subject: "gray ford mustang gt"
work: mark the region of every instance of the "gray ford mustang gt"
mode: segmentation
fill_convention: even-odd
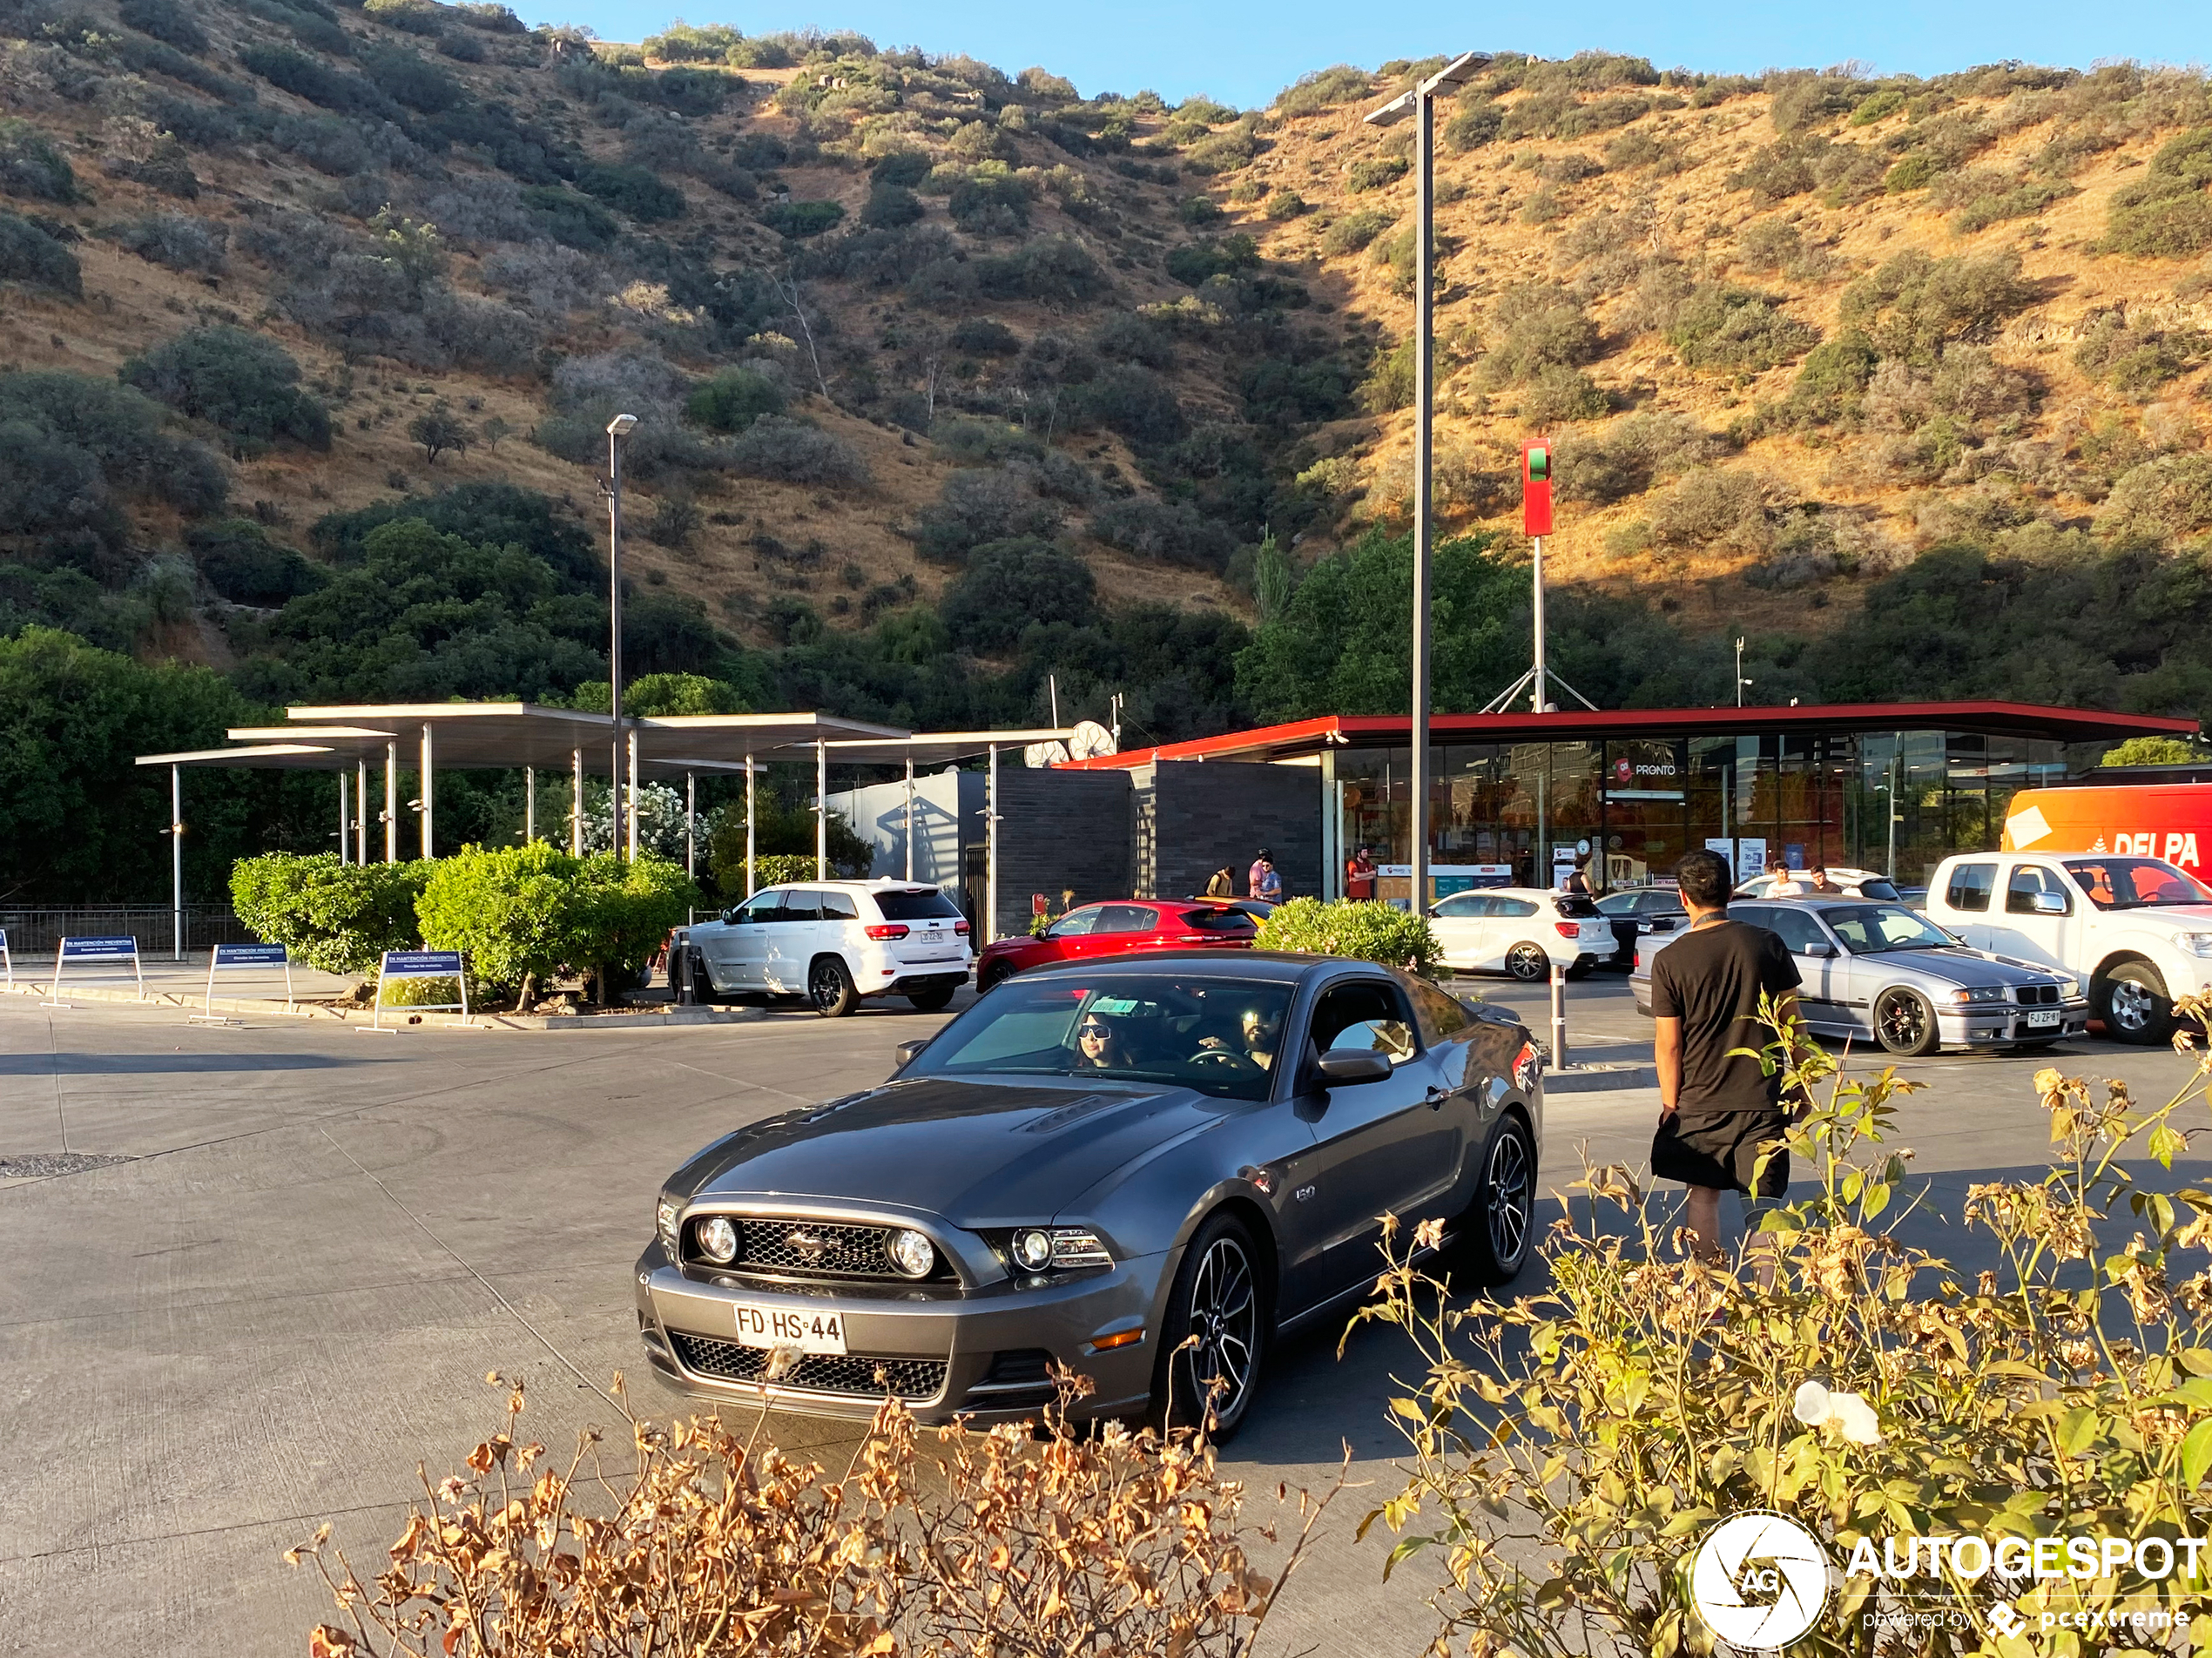
[[[1382,1215],[1446,1223],[1442,1249],[1492,1283],[1514,1277],[1531,1249],[1542,1118],[1539,1052],[1511,1014],[1470,1007],[1413,976],[1345,959],[1257,954],[1153,956],[1037,970],[1000,984],[929,1040],[901,1045],[900,1068],[881,1087],[758,1122],[712,1143],[670,1178],[658,1202],[656,1235],[635,1268],[638,1326],[656,1374],[691,1396],[864,1418],[892,1392],[927,1422],[1018,1420],[1051,1399],[1055,1362],[1095,1382],[1078,1414],[1194,1422],[1211,1405],[1219,1438],[1244,1417],[1278,1333],[1349,1307],[1376,1279]]]

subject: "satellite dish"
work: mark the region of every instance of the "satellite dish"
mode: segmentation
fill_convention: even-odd
[[[1073,728],[1068,745],[1070,758],[1076,759],[1086,759],[1115,754],[1117,751],[1117,741],[1109,730],[1096,722],[1086,719],[1080,722]]]
[[[1071,758],[1067,745],[1057,740],[1028,745],[1023,751],[1024,764],[1031,769],[1041,769]]]

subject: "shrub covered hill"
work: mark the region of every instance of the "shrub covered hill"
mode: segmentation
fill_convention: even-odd
[[[502,5],[380,0],[0,0],[0,629],[53,660],[57,628],[146,664],[173,658],[224,677],[239,708],[305,699],[583,695],[603,677],[604,422],[618,409],[641,417],[625,459],[632,669],[722,681],[698,696],[953,725],[1037,719],[1055,674],[1062,708],[1095,715],[1120,690],[1132,742],[1320,710],[1402,707],[1413,185],[1406,131],[1366,128],[1359,114],[1433,64],[1321,70],[1258,111],[1078,90],[1053,73],[880,50],[862,37],[680,26],[633,47],[523,24]],[[1440,120],[1440,705],[1474,707],[1526,666],[1527,583],[1514,452],[1533,433],[1555,440],[1561,502],[1555,661],[1601,702],[1718,701],[1730,692],[1726,639],[1747,630],[1762,698],[1997,694],[2198,713],[2212,704],[2212,470],[2196,401],[2212,345],[2212,100],[2196,73],[1995,66],[1925,80],[1831,71],[1713,78],[1602,53],[1543,62],[1505,53]]]

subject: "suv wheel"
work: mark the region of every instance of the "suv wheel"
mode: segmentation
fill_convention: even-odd
[[[1539,946],[1525,942],[1513,947],[1506,955],[1506,971],[1514,978],[1523,982],[1536,982],[1549,977],[1550,958]]]
[[[859,996],[850,975],[841,959],[832,954],[817,958],[810,968],[808,978],[808,999],[817,1013],[826,1017],[840,1017],[851,1014],[858,1007]]]
[[[908,994],[907,999],[917,1011],[924,1013],[934,1013],[941,1011],[948,1006],[954,995],[954,987],[948,985]]]
[[[2150,963],[2138,960],[2121,962],[2097,980],[2093,994],[2094,1007],[2109,1035],[2121,1041],[2139,1045],[2159,1045],[2171,1039],[2172,1008],[2162,976]]]

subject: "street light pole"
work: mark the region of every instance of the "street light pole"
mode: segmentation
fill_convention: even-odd
[[[637,416],[620,413],[608,423],[609,449],[610,647],[609,662],[610,686],[610,846],[619,858],[624,846],[624,822],[622,691],[622,590],[620,560],[622,533],[620,455],[622,441],[637,427]]]
[[[1461,54],[1429,78],[1364,117],[1366,125],[1390,126],[1411,115],[1417,118],[1417,208],[1414,349],[1414,517],[1412,576],[1411,725],[1410,906],[1415,915],[1426,913],[1427,894],[1430,767],[1431,633],[1429,611],[1431,590],[1434,244],[1433,118],[1436,96],[1465,84],[1491,61],[1489,54]]]
[[[1746,640],[1739,636],[1734,641],[1735,656],[1736,703],[1739,708],[1744,705],[1743,689],[1752,682],[1743,677],[1742,671]]]

